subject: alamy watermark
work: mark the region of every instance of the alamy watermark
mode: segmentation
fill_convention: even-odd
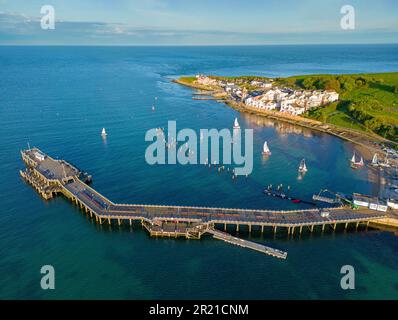
[[[341,29],[346,30],[354,30],[356,26],[356,22],[355,9],[352,5],[345,5],[341,7],[340,12],[343,16],[340,21],[340,23]]]
[[[146,132],[145,141],[152,142],[146,149],[145,156],[146,162],[151,165],[158,164],[162,165],[167,164],[197,165],[198,164],[214,164],[231,165],[235,166],[234,171],[234,175],[250,175],[253,169],[253,129],[247,129],[242,130],[239,128],[231,130],[225,129],[220,130],[214,129],[200,129],[199,137],[193,129],[186,128],[182,129],[177,132],[177,126],[175,121],[168,121],[167,134],[163,129],[157,128],[151,129]]]
[[[55,10],[53,6],[51,5],[43,5],[41,8],[40,13],[44,16],[42,16],[40,21],[40,25],[43,30],[54,30],[55,28]]]
[[[341,278],[340,285],[343,290],[349,290],[347,289],[354,290],[355,288],[355,270],[353,266],[349,265],[345,265],[341,267],[340,273],[345,275]]]
[[[55,270],[53,266],[51,265],[45,265],[41,267],[40,272],[43,276],[41,278],[40,285],[43,290],[50,290],[48,289],[54,290],[55,288]]]

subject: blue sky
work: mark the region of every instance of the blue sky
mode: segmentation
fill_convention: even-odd
[[[303,0],[299,1],[287,0],[154,0],[25,0],[0,0],[0,44],[33,44],[144,45],[166,45],[281,44],[394,43],[398,43],[398,0]],[[356,11],[356,30],[345,31],[340,28],[340,8],[346,4],[352,5]],[[56,30],[41,30],[40,25],[40,7],[47,4],[54,5],[56,17]]]

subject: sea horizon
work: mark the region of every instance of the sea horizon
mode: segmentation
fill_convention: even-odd
[[[385,43],[305,43],[273,44],[39,44],[41,43],[33,44],[6,44],[0,43],[0,47],[19,47],[23,46],[34,47],[46,47],[44,46],[53,47],[258,47],[279,46],[283,47],[294,46],[393,46],[398,45],[398,42],[389,42]]]

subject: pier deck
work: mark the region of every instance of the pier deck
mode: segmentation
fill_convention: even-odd
[[[269,255],[282,259],[287,259],[287,252],[272,248],[261,244],[235,237],[225,232],[224,232],[210,228],[207,229],[207,233],[211,233],[215,239],[219,239],[228,243],[250,249]]]
[[[296,228],[301,232],[305,226],[313,233],[315,226],[322,226],[322,232],[328,226],[335,231],[337,224],[345,224],[346,229],[349,223],[354,223],[357,227],[361,224],[370,222],[379,219],[386,218],[386,214],[365,209],[353,210],[349,208],[335,208],[329,209],[329,217],[322,217],[317,209],[286,211],[222,208],[184,206],[174,206],[138,204],[116,204],[79,179],[80,171],[64,160],[55,160],[38,149],[34,148],[20,152],[27,168],[20,175],[28,182],[46,199],[50,199],[60,192],[70,199],[100,224],[106,222],[110,224],[115,220],[120,225],[122,221],[128,221],[131,225],[133,221],[138,221],[154,236],[183,236],[198,239],[205,233],[211,233],[215,238],[268,254],[280,257],[284,256],[283,252],[244,240],[229,235],[214,229],[214,225],[224,225],[224,231],[229,224],[235,226],[238,232],[240,226],[249,227],[249,233],[254,226],[261,228],[261,232],[267,227],[272,227],[275,233],[278,227],[286,228],[289,235],[293,235]],[[173,229],[166,225],[170,222],[180,224]]]

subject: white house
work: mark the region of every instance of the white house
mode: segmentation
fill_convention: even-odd
[[[272,87],[272,83],[271,82],[267,82],[257,81],[254,80],[250,82],[250,85],[263,88],[270,88]]]

